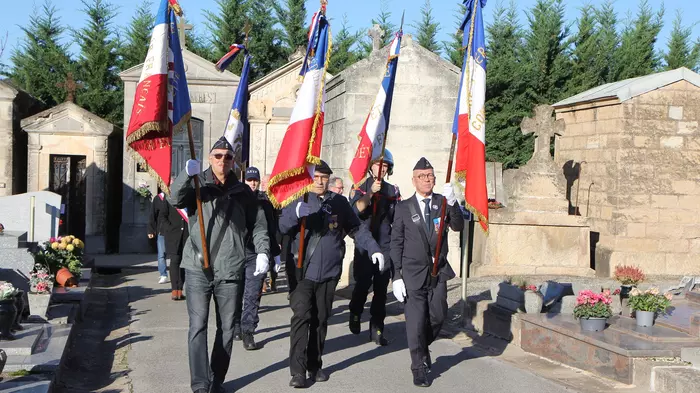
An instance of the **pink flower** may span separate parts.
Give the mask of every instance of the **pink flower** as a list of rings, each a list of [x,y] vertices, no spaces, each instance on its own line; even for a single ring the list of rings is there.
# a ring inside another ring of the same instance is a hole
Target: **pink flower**
[[[619,288],[615,290],[612,294],[613,295],[618,295],[620,294],[620,290]]]
[[[665,293],[664,296],[667,300],[671,301],[673,297],[674,296],[670,293]]]
[[[55,237],[50,237],[49,242],[50,243],[52,243],[56,241],[56,238]]]

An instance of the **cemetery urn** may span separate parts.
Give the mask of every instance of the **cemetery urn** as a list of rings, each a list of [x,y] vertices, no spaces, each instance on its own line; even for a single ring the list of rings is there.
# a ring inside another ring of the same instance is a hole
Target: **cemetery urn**
[[[13,298],[6,299],[0,300],[0,339],[5,340],[13,340],[15,339],[11,332],[11,329],[16,319],[17,309],[15,304],[16,300]]]
[[[636,285],[621,285],[620,290],[620,299],[625,299],[629,298],[629,294],[632,289],[636,287]]]

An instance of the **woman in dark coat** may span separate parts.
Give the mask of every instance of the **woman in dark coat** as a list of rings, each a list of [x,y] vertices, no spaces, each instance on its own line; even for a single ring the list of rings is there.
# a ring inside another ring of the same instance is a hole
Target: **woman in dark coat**
[[[166,256],[169,260],[170,264],[170,273],[172,294],[171,295],[172,300],[184,300],[185,298],[182,293],[185,276],[185,270],[180,267],[182,259],[184,245],[189,235],[188,230],[187,215],[185,210],[181,210],[174,207],[167,201],[167,197],[162,199],[167,208],[167,213],[163,228],[165,240],[165,246]],[[159,193],[158,197],[163,195]]]

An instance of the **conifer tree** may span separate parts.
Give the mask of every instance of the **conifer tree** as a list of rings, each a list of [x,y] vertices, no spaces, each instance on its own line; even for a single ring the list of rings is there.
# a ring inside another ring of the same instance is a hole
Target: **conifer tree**
[[[212,47],[208,41],[204,37],[200,35],[195,31],[196,27],[185,33],[185,45],[186,49],[199,56],[203,58],[212,62],[220,60],[214,56]]]
[[[28,26],[21,28],[25,35],[21,46],[12,52],[11,59],[13,66],[8,75],[12,81],[24,90],[43,101],[48,106],[53,106],[64,101],[66,94],[65,90],[57,85],[66,81],[66,76],[73,65],[68,53],[67,46],[59,42],[65,29],[61,24],[56,9],[52,4],[50,0],[46,0],[41,7],[41,11],[35,9],[30,17]]]
[[[665,70],[671,70],[682,67],[686,67],[693,70],[697,67],[700,53],[700,46],[696,43],[694,44],[691,42],[692,28],[683,26],[681,13],[679,11],[673,23],[673,28],[668,45],[668,50],[664,55]]]
[[[617,53],[617,80],[621,80],[650,74],[656,72],[660,67],[660,56],[655,50],[655,45],[659,33],[663,26],[663,20],[664,10],[662,6],[658,13],[654,14],[647,0],[642,0],[640,4],[636,19],[630,22],[622,33],[621,45]]]
[[[443,42],[443,50],[445,51],[446,57],[451,63],[460,68],[462,68],[464,59],[463,40],[463,36],[464,32],[458,30],[466,13],[466,6],[460,2],[456,11],[455,17],[456,21],[454,31],[450,36],[451,40]]]
[[[288,55],[294,52],[300,47],[306,48],[308,41],[308,26],[306,6],[304,0],[284,0],[285,5],[284,7],[275,1],[274,6],[278,19],[284,30],[283,39]]]
[[[487,116],[486,133],[486,151],[488,160],[502,162],[505,168],[517,167],[525,163],[532,156],[533,142],[532,136],[524,136],[520,130],[520,124],[523,118],[530,115],[532,108],[532,101],[526,96],[527,80],[523,78],[524,66],[521,60],[524,55],[524,33],[518,21],[516,6],[512,1],[507,9],[499,4],[494,10],[494,21],[486,27],[487,38],[486,109]]]
[[[359,56],[356,51],[355,47],[359,40],[359,33],[351,33],[349,29],[347,15],[344,15],[340,29],[335,35],[333,44],[332,53],[328,70],[328,72],[334,75],[340,72],[352,64],[359,60]]]
[[[89,111],[115,124],[121,125],[123,109],[122,103],[123,95],[120,81],[117,75],[117,44],[111,23],[116,14],[114,6],[104,0],[83,0],[83,11],[88,18],[86,26],[73,34],[80,48],[80,56],[78,62],[78,76],[83,85],[83,89],[77,94],[78,104]]]
[[[213,55],[217,60],[226,54],[232,44],[242,44],[245,36],[244,29],[247,18],[247,13],[248,9],[246,0],[215,0],[218,7],[216,13],[205,9],[204,14],[207,20],[205,24],[210,32]],[[230,65],[228,69],[239,70],[242,65],[242,56],[236,59],[237,64]]]
[[[571,59],[572,64],[571,71],[571,77],[567,82],[567,95],[571,96],[579,93],[604,83],[604,79],[603,75],[605,68],[604,53],[601,52],[600,43],[600,35],[596,26],[596,17],[594,8],[588,4],[582,7],[580,16],[578,20],[578,27],[577,32],[573,39],[574,43],[574,47]]]
[[[604,83],[610,83],[616,81],[617,73],[617,53],[620,43],[620,37],[617,28],[617,15],[613,6],[612,0],[607,0],[600,8],[595,10],[596,18],[599,27],[597,32],[599,49],[599,55],[602,59],[601,78]]]
[[[570,73],[570,65],[566,54],[568,42],[569,30],[565,25],[564,14],[564,8],[562,0],[538,0],[528,14],[529,26],[529,31],[526,36],[526,55],[524,59],[527,65],[527,75],[530,85],[530,91],[533,101],[533,105],[540,104],[551,104],[565,96],[565,85]]]
[[[272,0],[250,0],[248,14],[252,29],[249,44],[249,49],[252,56],[251,74],[250,77],[252,81],[256,80],[287,63],[287,53],[282,43],[282,32],[274,28],[276,21],[269,13],[274,3]]]
[[[437,41],[437,35],[439,31],[439,26],[432,14],[433,10],[431,5],[430,0],[425,0],[425,2],[421,9],[421,20],[412,26],[416,31],[416,38],[418,43],[425,48],[437,54],[440,54],[440,46]]]
[[[137,9],[129,25],[125,30],[125,43],[121,45],[120,52],[122,63],[121,68],[125,70],[132,67],[143,63],[147,55],[148,48],[150,44],[151,35],[155,21],[155,17],[152,11],[152,3],[148,1],[144,1]]]

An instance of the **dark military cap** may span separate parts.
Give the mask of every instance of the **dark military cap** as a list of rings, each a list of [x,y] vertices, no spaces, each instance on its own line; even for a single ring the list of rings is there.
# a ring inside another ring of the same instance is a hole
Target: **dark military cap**
[[[333,173],[333,172],[325,161],[321,160],[319,164],[315,166],[315,171],[323,174],[330,175]]]
[[[216,149],[222,149],[226,150],[233,151],[233,147],[232,146],[224,136],[223,136],[217,140],[212,147],[212,148],[210,152]]]
[[[418,170],[433,169],[433,167],[429,161],[424,157],[421,157],[414,167],[413,170]]]

